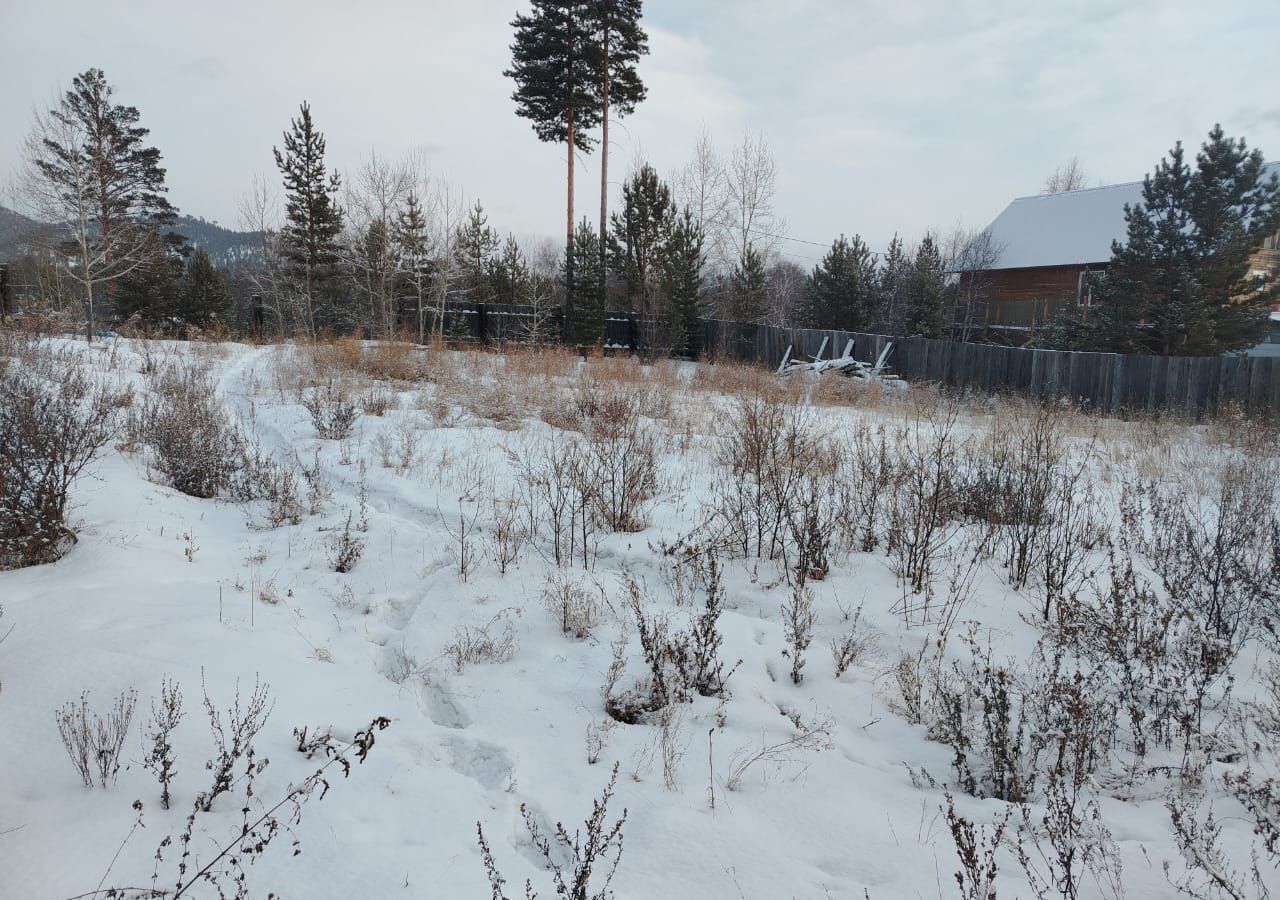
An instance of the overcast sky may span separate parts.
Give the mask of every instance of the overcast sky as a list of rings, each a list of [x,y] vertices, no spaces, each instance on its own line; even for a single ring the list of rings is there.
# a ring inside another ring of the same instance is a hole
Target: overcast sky
[[[1274,1],[1038,2],[994,0],[646,0],[645,17],[653,51],[640,65],[650,98],[616,130],[611,172],[623,175],[636,159],[648,159],[665,175],[684,163],[704,125],[726,152],[747,131],[764,133],[779,164],[777,208],[790,224],[786,254],[809,266],[836,234],[859,232],[877,249],[897,231],[912,241],[926,230],[987,224],[1011,198],[1038,192],[1050,170],[1078,154],[1092,182],[1138,180],[1177,138],[1196,146],[1215,121],[1280,159],[1280,103],[1276,65],[1280,25]],[[236,226],[238,202],[257,173],[276,179],[271,150],[304,98],[328,139],[329,165],[346,171],[371,151],[393,158],[418,146],[434,172],[486,205],[493,226],[522,236],[562,234],[564,148],[538,142],[527,122],[514,116],[510,82],[500,74],[509,62],[510,20],[523,3],[516,0],[225,0],[197,4],[119,0],[0,0],[0,174],[13,171],[33,105],[45,106],[85,68],[102,67],[122,102],[137,106],[165,160],[172,199],[183,211]],[[578,214],[596,218],[599,164],[594,154],[580,161]]]

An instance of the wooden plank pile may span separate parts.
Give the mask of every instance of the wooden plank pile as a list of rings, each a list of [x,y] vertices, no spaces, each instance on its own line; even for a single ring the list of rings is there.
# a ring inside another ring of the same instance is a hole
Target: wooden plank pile
[[[874,364],[857,360],[852,355],[855,341],[849,339],[842,355],[828,360],[821,359],[829,339],[825,336],[817,354],[808,362],[791,358],[792,346],[788,346],[777,373],[784,376],[800,373],[820,376],[831,373],[843,375],[869,384],[876,383],[892,387],[904,387],[906,383],[886,369],[885,364],[894,344],[887,344]]]

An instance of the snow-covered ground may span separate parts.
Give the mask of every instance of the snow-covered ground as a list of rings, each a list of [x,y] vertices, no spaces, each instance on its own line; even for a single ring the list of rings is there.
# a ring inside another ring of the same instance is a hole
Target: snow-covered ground
[[[625,848],[611,888],[620,898],[954,898],[957,854],[945,817],[942,783],[952,781],[952,750],[903,716],[893,667],[937,632],[937,625],[904,622],[900,588],[884,550],[834,552],[830,574],[810,583],[816,620],[801,684],[792,683],[781,609],[793,594],[779,560],[724,558],[720,658],[731,672],[724,698],[697,696],[635,725],[612,722],[601,695],[617,642],[626,642],[618,694],[645,675],[629,595],[680,630],[703,608],[661,549],[704,525],[720,466],[716,437],[741,414],[732,388],[775,376],[672,363],[649,371],[630,361],[511,363],[496,355],[442,351],[425,383],[358,381],[355,391],[392,394],[393,407],[381,415],[361,414],[348,440],[321,440],[294,388],[309,377],[306,352],[288,347],[150,345],[118,340],[77,347],[103,379],[134,386],[136,410],[150,388],[147,360],[193,357],[207,362],[227,408],[274,458],[318,471],[328,486],[296,523],[270,527],[266,503],[198,499],[178,493],[151,470],[145,448],[111,445],[72,490],[77,544],[56,564],[0,573],[0,634],[13,625],[0,658],[0,898],[67,898],[113,885],[149,887],[161,839],[182,834],[196,794],[209,788],[212,741],[201,688],[219,710],[265,683],[273,704],[255,751],[270,764],[256,777],[250,807],[270,806],[320,764],[296,751],[294,727],[330,728],[343,744],[378,715],[392,720],[364,761],[303,807],[301,819],[246,868],[251,897],[481,898],[491,893],[475,835],[480,822],[512,897],[528,878],[543,898],[556,893],[522,818],[522,805],[541,826],[580,827],[619,763],[608,822],[626,812]],[[543,521],[501,573],[495,523],[509,507],[517,530],[525,523],[523,467],[557,453],[574,435],[545,421],[573,408],[584,365],[597,381],[647,392],[645,426],[655,437],[659,464],[656,492],[642,507],[643,530],[592,536],[588,561],[556,566]],[[1065,411],[1067,440],[1097,445],[1089,476],[1108,499],[1122,479],[1192,465],[1223,449],[1198,427],[1094,422]],[[1099,805],[1119,852],[1128,897],[1169,896],[1164,861],[1181,866],[1163,800],[1167,780],[1128,793],[1099,786]],[[1013,591],[995,557],[978,566],[947,650],[960,657],[968,627],[1001,658],[1026,659],[1040,634],[1035,586]],[[62,749],[53,711],[87,690],[97,710],[131,687],[140,695],[116,784],[85,788]],[[180,684],[186,713],[174,736],[177,764],[172,810],[160,809],[158,782],[143,766],[143,726],[165,677]],[[810,432],[835,446],[876,427],[910,423],[922,390],[905,399],[804,405]],[[231,794],[195,819],[191,856],[202,865],[239,832],[243,797]],[[549,584],[569,580],[599,605],[598,620],[583,639],[564,634],[545,597]],[[960,428],[974,442],[998,437],[1011,415],[997,404],[964,405]],[[457,666],[447,647],[479,629],[506,646],[492,659]],[[840,678],[835,677],[830,643],[847,633],[860,606],[859,632],[871,645]],[[1224,804],[1224,846],[1246,866],[1251,823]],[[999,896],[1034,896],[1009,847],[1000,851]],[[957,810],[980,825],[994,823],[1006,804],[955,792]],[[347,522],[364,551],[349,573],[333,571],[334,545]],[[1237,663],[1237,693],[1247,693],[1265,654],[1251,645]],[[179,848],[167,847],[158,886],[177,884]],[[768,747],[780,747],[732,779],[735,765]],[[1080,896],[1102,895],[1089,879]]]

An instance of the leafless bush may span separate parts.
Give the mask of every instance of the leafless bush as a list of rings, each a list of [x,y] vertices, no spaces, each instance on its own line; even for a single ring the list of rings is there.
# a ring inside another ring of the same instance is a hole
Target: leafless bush
[[[861,617],[862,607],[860,606],[853,612],[848,629],[844,635],[832,640],[831,647],[835,668],[835,676],[838,680],[850,667],[858,663],[873,645],[873,639],[861,625]]]
[[[997,878],[999,869],[996,854],[1004,839],[1004,834],[1012,809],[1006,809],[989,830],[974,824],[956,811],[953,797],[949,791],[945,793],[946,805],[944,814],[960,863],[960,869],[954,873],[962,900],[997,900]]]
[[[194,497],[211,498],[228,492],[234,475],[245,467],[246,448],[244,439],[228,417],[207,368],[197,361],[172,364],[158,372],[153,381],[153,391],[142,409],[141,435],[152,451],[151,462],[154,469],[177,490]]]
[[[0,570],[57,561],[75,535],[67,525],[68,495],[71,485],[112,438],[116,417],[107,390],[93,383],[85,373],[69,359],[33,349],[42,366],[6,365],[4,357],[0,357],[0,500]]]
[[[1164,863],[1164,875],[1179,893],[1201,900],[1267,900],[1270,896],[1267,880],[1260,867],[1261,860],[1255,846],[1247,868],[1242,872],[1230,858],[1220,842],[1222,827],[1211,806],[1202,818],[1200,811],[1203,801],[1202,792],[1192,791],[1171,796],[1166,803],[1175,838],[1183,863],[1181,870],[1176,872],[1169,860]]]
[[[1041,812],[1036,815],[1026,803],[1021,804],[1021,821],[1015,849],[1020,864],[1038,898],[1076,900],[1080,897],[1086,872],[1092,877],[1097,894],[1085,894],[1118,900],[1123,896],[1119,851],[1102,819],[1099,803],[1085,792],[1086,782],[1050,773]]]
[[[175,753],[172,743],[172,734],[183,717],[182,696],[179,686],[175,682],[166,679],[163,683],[159,702],[153,698],[151,705],[151,716],[144,732],[144,765],[155,774],[162,788],[161,807],[166,810],[170,808],[170,786],[175,774]]]
[[[926,594],[931,591],[940,563],[952,551],[952,539],[962,526],[957,516],[962,502],[962,484],[959,475],[964,442],[959,432],[956,407],[948,406],[923,411],[898,435],[899,473],[889,503],[887,548],[892,568],[904,591]]]
[[[352,513],[348,512],[343,528],[328,539],[328,555],[331,566],[336,573],[346,573],[351,571],[360,559],[365,546],[365,540],[352,532]]]
[[[1215,474],[1207,492],[1190,483],[1151,486],[1148,493],[1152,531],[1147,553],[1170,599],[1200,612],[1210,630],[1230,648],[1237,648],[1246,640],[1259,613],[1269,612],[1280,603],[1280,520],[1277,516],[1276,486],[1280,479],[1273,459],[1228,460]],[[1196,472],[1197,479],[1203,479],[1203,472]]]
[[[603,526],[614,532],[635,532],[646,526],[644,507],[655,490],[657,474],[657,440],[652,428],[642,420],[641,407],[634,394],[624,391],[608,393],[600,411],[588,419],[584,434],[583,475],[587,480],[594,513]]]
[[[216,749],[216,757],[206,762],[206,768],[214,774],[210,790],[198,794],[195,806],[201,812],[209,812],[216,798],[232,790],[236,764],[253,754],[253,740],[265,724],[274,706],[269,697],[269,687],[255,679],[255,685],[246,706],[242,709],[240,692],[238,683],[232,706],[227,709],[225,720],[210,698],[206,687],[204,691],[204,703]]]
[[[381,385],[375,385],[365,392],[359,398],[359,405],[362,412],[367,415],[379,417],[398,407],[398,398],[392,391]]]
[[[319,384],[311,386],[302,392],[301,403],[310,415],[317,434],[323,439],[346,440],[360,414],[347,386],[342,382],[332,377]]]
[[[557,565],[571,565],[579,559],[584,569],[590,569],[597,541],[594,490],[586,453],[578,438],[570,437],[550,441],[537,447],[518,461],[523,505],[527,515],[530,535],[548,537],[551,547],[551,557]]]
[[[887,527],[885,519],[890,497],[899,474],[886,426],[879,424],[873,427],[860,427],[854,432],[850,441],[849,473],[834,484],[833,489],[844,495],[839,505],[845,514],[837,517],[837,525],[841,528],[847,548],[870,552],[880,545]]]
[[[104,788],[116,781],[120,764],[120,754],[125,741],[136,703],[137,691],[131,688],[118,696],[104,717],[90,709],[87,691],[81,694],[79,702],[68,701],[56,714],[58,729],[67,753],[86,787],[92,787],[96,781]]]
[[[618,769],[615,762],[610,779],[600,798],[594,801],[592,814],[585,820],[585,840],[580,829],[571,836],[563,825],[557,822],[550,838],[545,835],[533,812],[522,803],[521,810],[531,841],[545,860],[557,896],[570,900],[606,900],[614,896],[609,887],[621,858],[623,847],[622,831],[627,815],[627,810],[610,826],[606,820],[608,804],[613,795]],[[493,900],[508,900],[503,890],[506,880],[501,876],[481,824],[477,821],[477,837],[482,859],[491,885]],[[531,883],[526,882],[525,897],[530,900],[535,896]],[[593,884],[593,876],[598,870],[604,876]]]
[[[513,496],[492,498],[492,516],[489,534],[490,554],[497,566],[500,574],[505,574],[510,567],[519,560],[528,537],[528,530],[524,523],[520,521],[519,501]]]
[[[803,682],[804,654],[812,640],[812,631],[815,620],[812,591],[808,588],[798,584],[793,587],[790,601],[782,605],[782,614],[785,636],[788,646],[783,652],[784,657],[791,659],[791,669],[790,676],[793,683],[797,685]]]
[[[196,858],[191,844],[210,810],[202,804],[204,794],[199,795],[181,833],[166,835],[159,843],[153,856],[155,863],[150,887],[101,887],[80,896],[119,900],[177,900],[194,897],[201,886],[225,900],[249,900],[251,893],[247,870],[283,832],[293,835],[291,827],[300,824],[304,805],[313,798],[323,799],[330,789],[329,770],[336,769],[349,777],[353,760],[362,765],[375,745],[375,733],[389,727],[391,720],[381,716],[374,718],[365,729],[356,732],[352,741],[343,747],[329,741],[315,747],[325,758],[325,762],[300,781],[293,783],[279,799],[255,816],[253,811],[258,802],[256,779],[268,765],[268,759],[257,759],[251,747],[246,751],[246,768],[235,784],[242,796],[240,806],[242,815],[229,834],[215,841],[210,851]],[[142,826],[142,803],[135,800],[134,807],[138,817],[125,842]],[[291,843],[295,857],[302,851],[295,835]],[[162,876],[161,867],[172,860],[172,870]],[[179,852],[174,860],[169,855],[175,845]]]
[[[477,524],[480,513],[478,508],[469,518],[464,509],[459,512],[457,530],[445,523],[445,528],[451,540],[450,551],[455,563],[455,569],[460,580],[465,582],[472,573],[479,560],[479,551],[477,547]]]
[[[450,657],[456,671],[461,674],[468,665],[484,663],[505,663],[513,657],[517,648],[516,634],[505,614],[499,614],[483,626],[462,626],[455,629],[454,640],[445,646],[445,653]]]
[[[598,593],[587,589],[581,582],[567,575],[552,572],[547,577],[542,590],[543,602],[549,613],[557,620],[563,634],[582,641],[589,638],[603,616],[603,602]]]

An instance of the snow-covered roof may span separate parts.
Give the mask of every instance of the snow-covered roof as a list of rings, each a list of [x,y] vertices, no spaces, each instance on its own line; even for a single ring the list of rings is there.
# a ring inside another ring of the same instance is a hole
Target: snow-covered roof
[[[1046,195],[1022,197],[1015,200],[988,226],[996,245],[1004,248],[994,269],[1002,269],[1106,263],[1111,259],[1111,241],[1125,238],[1124,206],[1141,203],[1143,182],[1136,181]],[[1264,175],[1280,174],[1280,161],[1265,165]]]

